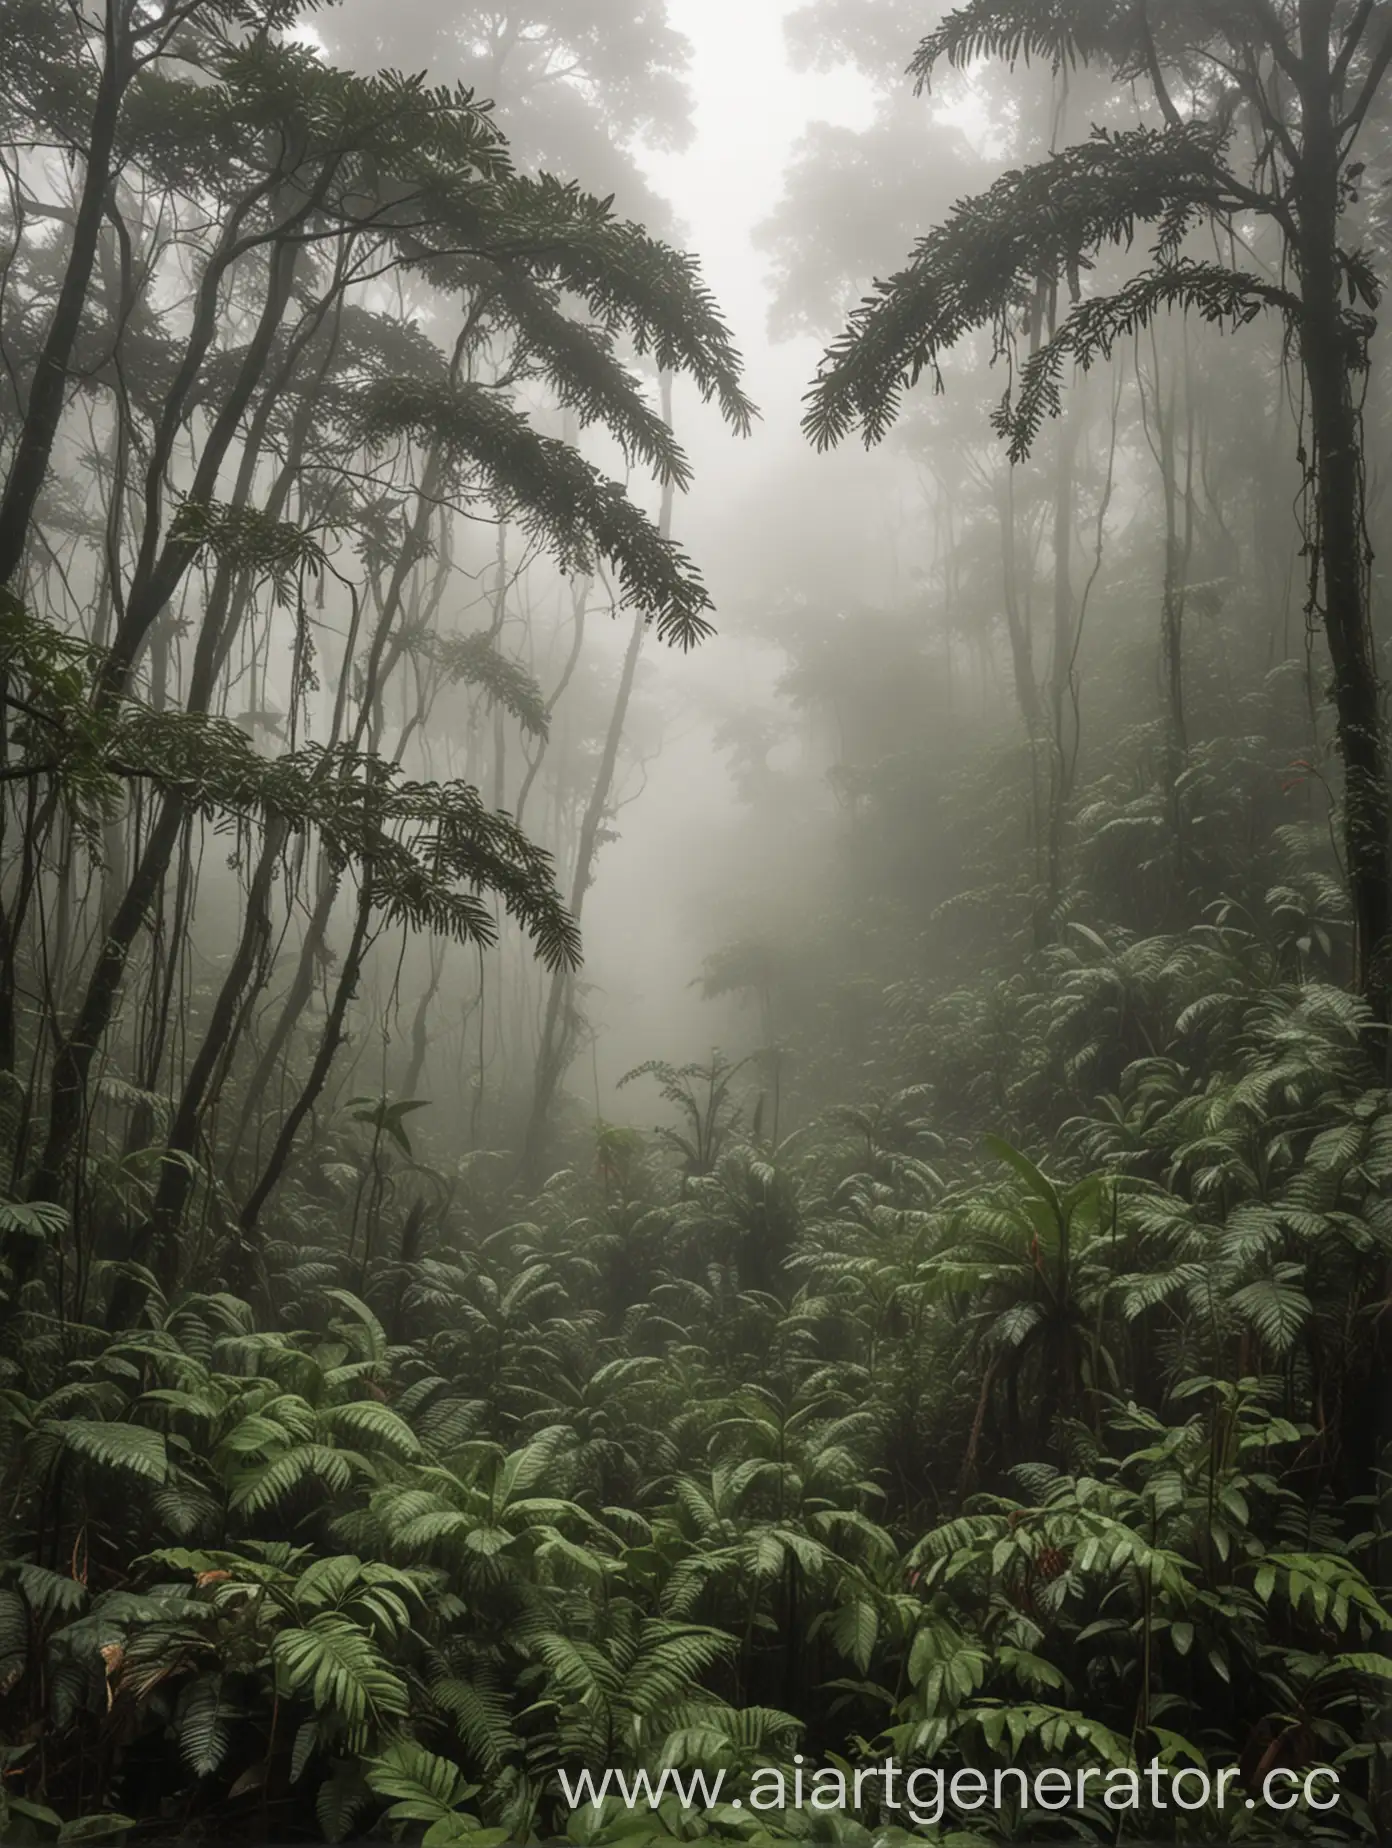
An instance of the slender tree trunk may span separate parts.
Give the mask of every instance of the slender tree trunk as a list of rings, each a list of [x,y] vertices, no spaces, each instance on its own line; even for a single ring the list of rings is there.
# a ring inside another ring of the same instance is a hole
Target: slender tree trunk
[[[64,1168],[83,1119],[89,1069],[117,1005],[131,947],[157,896],[190,809],[181,791],[166,792],[123,896],[112,912],[75,1021],[59,1047],[51,1093],[47,1141],[29,1189],[31,1199],[57,1198]],[[198,638],[185,710],[199,714],[208,711],[231,634],[240,627],[251,601],[251,583],[227,562],[218,568]],[[262,400],[244,448],[231,502],[236,508],[248,505],[275,389]],[[268,498],[266,512],[278,518],[292,487],[310,422],[308,406],[293,424],[289,452]],[[277,389],[287,381],[295,359],[290,355],[272,382]]]
[[[182,407],[177,384],[166,408],[145,481],[146,522],[129,592],[109,649],[98,674],[97,699],[108,703],[124,694],[152,626],[165,611],[199,550],[198,541],[161,532],[165,471],[176,438]],[[190,505],[206,505],[212,500],[219,473],[258,388],[267,384],[267,366],[292,294],[302,248],[295,242],[277,242],[270,252],[267,290],[257,324],[226,397],[220,405],[201,449],[187,499]],[[207,355],[216,321],[216,264],[205,277],[199,313],[208,325],[191,337],[179,381],[190,388]]]
[[[1361,336],[1344,315],[1338,248],[1340,157],[1331,74],[1328,7],[1319,0],[1301,0],[1303,157],[1296,174],[1302,306],[1299,344],[1308,393],[1316,524],[1314,563],[1323,597],[1323,621],[1331,658],[1338,743],[1345,772],[1343,840],[1355,935],[1354,982],[1381,1023],[1389,1019],[1388,933],[1392,922],[1392,854],[1389,850],[1390,809],[1383,700],[1370,603],[1370,557],[1364,519],[1364,479],[1360,424],[1352,378],[1363,362]]]
[[[588,576],[572,579],[571,592],[573,624],[573,638],[567,660],[555,689],[547,701],[545,711],[549,722],[572,679],[584,641],[588,597],[594,579]],[[520,789],[515,811],[516,824],[521,827],[529,793],[544,760],[549,742],[549,734],[538,742],[536,757],[530,761]]]
[[[117,1003],[129,949],[156,896],[184,820],[184,802],[173,795],[164,801],[130,882],[114,914],[89,979],[82,1005],[54,1060],[47,1138],[28,1191],[31,1200],[61,1199],[63,1176],[83,1121],[89,1070]]]
[[[428,553],[429,532],[443,465],[439,452],[432,450],[425,465],[420,496],[407,541],[397,559],[386,592],[382,597],[364,668],[362,697],[350,736],[351,748],[359,749],[383,688],[399,656],[387,648],[414,568]],[[328,925],[340,886],[340,877],[321,861],[319,891],[302,942],[290,988],[251,1081],[230,1154],[235,1163],[249,1128],[252,1114],[269,1089],[281,1056],[313,992],[317,969],[324,955]],[[345,648],[330,741],[336,744],[346,723],[358,623],[356,610]],[[439,580],[436,591],[442,595],[446,582]]]
[[[80,328],[99,245],[101,225],[111,184],[115,139],[130,68],[121,18],[125,9],[115,0],[107,0],[105,15],[105,54],[84,161],[85,171],[64,278],[44,345],[38,358],[0,509],[0,585],[13,580],[23,559],[34,510],[45,479],[62,416],[71,356]]]
[[[139,1249],[133,1255],[143,1260],[147,1252],[154,1253],[166,1287],[173,1281],[168,1261],[191,1181],[188,1160],[196,1150],[204,1106],[219,1063],[231,1042],[247,987],[261,959],[271,931],[270,900],[273,881],[289,828],[282,817],[269,820],[249,889],[243,929],[197,1053],[188,1072],[167,1139],[167,1147],[152,1213]]]
[[[412,1024],[410,1061],[404,1076],[401,1094],[406,1099],[414,1098],[424,1067],[430,1044],[429,1025],[442,977],[448,948],[442,939],[430,945],[429,977],[417,1004]]]
[[[574,983],[573,972],[559,969],[552,974],[538,1057],[533,1100],[524,1143],[524,1172],[530,1185],[540,1181],[551,1109],[570,1054],[573,1022],[568,1016]],[[593,876],[593,865],[599,832],[611,788],[647,619],[642,611],[635,613],[604,749],[580,832],[570,907],[577,922],[582,914],[584,897]]]
[[[1051,758],[1045,929],[1051,937],[1057,929],[1056,915],[1062,890],[1064,826],[1071,794],[1071,773],[1076,754],[1068,734],[1070,703],[1075,707],[1073,675],[1077,604],[1072,575],[1073,535],[1076,497],[1077,453],[1084,422],[1084,389],[1080,380],[1074,385],[1067,411],[1058,431],[1055,465],[1053,520],[1053,632],[1050,677]]]
[[[540,1182],[552,1106],[570,1054],[571,1022],[567,1017],[574,981],[572,972],[557,969],[551,978],[535,1075],[533,1098],[524,1138],[522,1169],[528,1184]],[[642,610],[635,614],[601,760],[580,829],[570,907],[572,916],[579,922],[586,892],[591,882],[598,838],[611,790],[646,623]],[[670,480],[663,487],[658,528],[664,540],[670,536],[675,490]],[[671,375],[661,375],[662,411],[670,429],[672,421]]]
[[[176,1015],[175,987],[180,971],[185,932],[191,919],[196,888],[193,831],[187,822],[178,849],[172,918],[148,989],[146,1003],[148,1022],[138,1070],[140,1087],[147,1095],[134,1109],[127,1136],[127,1150],[132,1151],[146,1148],[155,1131],[154,1095],[158,1089],[171,1022]]]
[[[1162,595],[1161,656],[1165,698],[1165,790],[1171,832],[1179,862],[1183,863],[1183,810],[1180,783],[1188,753],[1183,670],[1183,625],[1185,609],[1185,559],[1180,533],[1176,436],[1177,414],[1173,380],[1165,402],[1157,359],[1155,412],[1165,518],[1165,546]]]
[[[1031,744],[1036,740],[1042,724],[1039,692],[1034,673],[1032,638],[1026,613],[1022,607],[1019,585],[1019,550],[1014,502],[1014,466],[1003,477],[997,496],[997,508],[1001,537],[1002,593],[1012,660],[1013,678],[1017,701]]]
[[[239,1222],[243,1235],[251,1232],[288,1162],[298,1130],[321,1093],[341,1042],[348,1007],[356,992],[367,947],[372,905],[370,869],[364,867],[351,940],[345,952],[341,971],[320,1043],[302,1090],[285,1119],[267,1164],[243,1207]]]
[[[318,869],[319,887],[313,910],[307,922],[291,982],[267,1044],[262,1051],[248,1085],[247,1092],[230,1150],[229,1163],[235,1166],[257,1110],[266,1105],[278,1065],[293,1032],[314,991],[317,969],[325,956],[328,924],[340,889],[340,879],[321,858]],[[260,1161],[260,1131],[252,1140],[253,1159]]]

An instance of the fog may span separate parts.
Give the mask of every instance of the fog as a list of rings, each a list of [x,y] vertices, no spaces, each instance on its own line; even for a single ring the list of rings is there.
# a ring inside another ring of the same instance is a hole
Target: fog
[[[1392,732],[1392,411],[1383,296],[1392,267],[1392,23],[1368,0],[0,0],[0,1498],[0,1841],[615,1848],[1384,1841],[1392,1831],[1387,1692],[1392,1616]]]
[[[776,651],[757,639],[759,606],[787,594],[782,562],[791,548],[814,555],[814,576],[845,594],[872,599],[900,576],[893,546],[913,484],[862,458],[810,458],[797,430],[801,401],[821,349],[812,337],[773,339],[769,327],[773,289],[754,235],[782,194],[785,169],[799,138],[813,120],[862,129],[872,114],[868,82],[852,68],[820,73],[794,68],[782,23],[789,7],[675,3],[667,17],[689,42],[694,138],[680,153],[637,152],[641,167],[666,200],[735,329],[761,420],[749,440],[733,446],[715,420],[677,398],[682,433],[697,476],[676,517],[680,540],[700,560],[716,605],[718,634],[693,658],[652,649],[645,664],[649,695],[670,715],[671,742],[647,771],[644,800],[628,811],[591,900],[586,977],[592,983],[600,1114],[615,1120],[647,1121],[641,1100],[610,1089],[622,1074],[649,1057],[704,1058],[714,1046],[742,1055],[755,1049],[759,1027],[739,1005],[701,999],[698,980],[703,959],[720,943],[723,915],[755,928],[771,915],[769,870],[738,851],[741,806],[715,737],[723,716],[772,708],[781,665]],[[826,830],[836,825],[830,794],[813,807]],[[885,268],[900,254],[889,242]],[[820,777],[814,757],[805,774]]]
[[[1322,684],[1319,646],[1301,642],[1301,561],[1316,559],[1303,626],[1349,597],[1353,630],[1330,613],[1336,681],[1379,621],[1381,578],[1324,584],[1319,563],[1330,513],[1367,532],[1375,560],[1382,505],[1383,373],[1352,365],[1360,506],[1306,474],[1315,375],[1293,364],[1279,203],[1266,218],[1225,168],[1222,212],[1195,178],[1029,258],[1037,207],[1022,200],[1057,170],[1130,158],[1178,106],[1162,78],[1148,106],[1125,63],[1017,64],[1007,79],[969,51],[937,53],[931,85],[906,69],[917,43],[891,2],[457,11],[411,0],[289,10],[277,29],[299,71],[455,114],[460,131],[542,178],[519,211],[594,212],[629,239],[612,282],[540,248],[542,294],[489,298],[462,257],[372,226],[316,233],[266,333],[282,383],[256,381],[256,269],[263,243],[227,262],[218,206],[182,192],[187,176],[152,166],[120,240],[94,252],[94,377],[172,379],[169,411],[146,428],[101,394],[44,437],[61,461],[50,586],[75,634],[115,646],[112,684],[147,701],[227,717],[251,744],[243,798],[201,806],[177,850],[157,838],[189,796],[169,794],[158,825],[139,796],[103,795],[50,892],[19,873],[60,919],[57,963],[45,979],[90,1011],[111,1079],[152,1095],[177,1077],[161,1023],[178,991],[240,1023],[187,1098],[196,1127],[223,1091],[268,1185],[296,1161],[297,1131],[260,1114],[272,1074],[297,1095],[288,1049],[327,1031],[296,1110],[350,1109],[363,1087],[411,1106],[415,1135],[447,1161],[580,1162],[595,1125],[648,1122],[652,1097],[621,1080],[646,1062],[776,1063],[784,1128],[917,1077],[915,1013],[1093,928],[1090,881],[1117,878],[1117,929],[1196,921],[1291,877],[1309,895],[1359,852],[1325,770],[1363,724],[1357,685]],[[517,822],[551,859],[549,895],[497,869],[466,874],[474,899],[409,860],[472,851],[459,836],[395,836],[405,855],[377,900],[327,818],[257,848],[255,778],[365,754]],[[98,981],[81,943],[86,890],[146,973],[145,1024]],[[60,256],[64,182],[36,148],[14,170],[37,266]],[[1357,257],[1340,289],[1374,301],[1382,184],[1350,159],[1340,211],[1375,255]],[[1319,923],[1293,938],[1364,968],[1371,950]],[[296,353],[323,339],[323,430]],[[159,456],[148,519],[133,501],[136,458]],[[1308,766],[1285,785],[1255,766],[1273,753]],[[1271,840],[1226,876],[1236,833]],[[167,903],[185,943],[166,963],[161,933]],[[504,435],[460,400],[523,419]],[[164,504],[194,503],[187,542]]]

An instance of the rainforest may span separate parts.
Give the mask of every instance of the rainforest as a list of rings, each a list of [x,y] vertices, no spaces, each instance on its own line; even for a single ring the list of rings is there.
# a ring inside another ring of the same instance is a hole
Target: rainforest
[[[1392,265],[1392,11],[1375,0],[0,0],[0,1841],[37,1844],[830,1845],[1372,1841],[1392,1833],[1392,577],[1392,371],[1378,315]]]

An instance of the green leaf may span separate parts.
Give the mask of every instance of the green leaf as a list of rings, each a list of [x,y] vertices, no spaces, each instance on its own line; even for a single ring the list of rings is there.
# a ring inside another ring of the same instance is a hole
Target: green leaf
[[[209,1776],[219,1769],[225,1760],[231,1744],[231,1714],[224,1699],[221,1676],[209,1676],[196,1681],[181,1694],[176,1724],[181,1752],[196,1777]]]
[[[45,1428],[54,1431],[63,1446],[84,1460],[106,1470],[162,1483],[168,1473],[165,1437],[148,1427],[113,1421],[73,1418],[49,1424]]]
[[[1024,1181],[1029,1192],[1048,1206],[1056,1226],[1062,1226],[1065,1217],[1061,1200],[1054,1185],[1033,1162],[1001,1137],[986,1134],[982,1141],[987,1149],[1008,1166]]]
[[[308,1627],[284,1630],[275,1638],[274,1655],[283,1686],[289,1692],[308,1692],[319,1712],[334,1715],[352,1726],[404,1716],[409,1708],[405,1685],[388,1666],[371,1638],[357,1626],[334,1612],[313,1617]]]
[[[455,1812],[477,1790],[454,1764],[410,1740],[398,1739],[363,1767],[367,1782],[377,1795],[394,1799],[386,1815],[391,1819],[432,1823],[456,1821]]]

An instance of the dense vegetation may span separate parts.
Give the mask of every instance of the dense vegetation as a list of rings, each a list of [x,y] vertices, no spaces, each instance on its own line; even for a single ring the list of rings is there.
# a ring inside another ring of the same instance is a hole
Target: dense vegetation
[[[392,9],[419,79],[374,66],[397,52],[379,17],[276,0],[0,0],[0,343],[0,1463],[0,1837],[18,1841],[572,1840],[1190,1840],[1376,1836],[1392,1824],[1392,1508],[1386,1484],[1392,1266],[1392,840],[1381,675],[1388,600],[1375,561],[1392,433],[1372,314],[1388,252],[1390,27],[1370,0],[1055,5],[979,0],[935,23],[899,0],[816,0],[789,20],[806,58],[861,68],[877,100],[867,129],[808,136],[767,227],[782,327],[837,336],[808,396],[807,433],[827,447],[857,428],[922,486],[906,581],[846,588],[789,534],[739,619],[783,664],[772,705],[728,705],[714,731],[741,805],[722,848],[737,869],[702,983],[740,1041],[728,1055],[660,1044],[623,1082],[606,1121],[585,1099],[584,899],[662,741],[640,674],[649,641],[715,649],[705,584],[671,535],[692,469],[674,434],[674,398],[746,435],[754,419],[732,338],[692,259],[616,205],[661,220],[632,150],[684,138],[682,48],[660,4]],[[561,1772],[794,1766],[1230,1767],[1253,1794],[1273,1770],[1336,1769],[1339,1806],[952,1811],[922,1828],[878,1800],[774,1809],[566,1804]],[[899,78],[912,68],[976,112],[977,144]],[[918,236],[912,260],[856,309],[870,268]],[[907,394],[942,365],[947,395]]]

